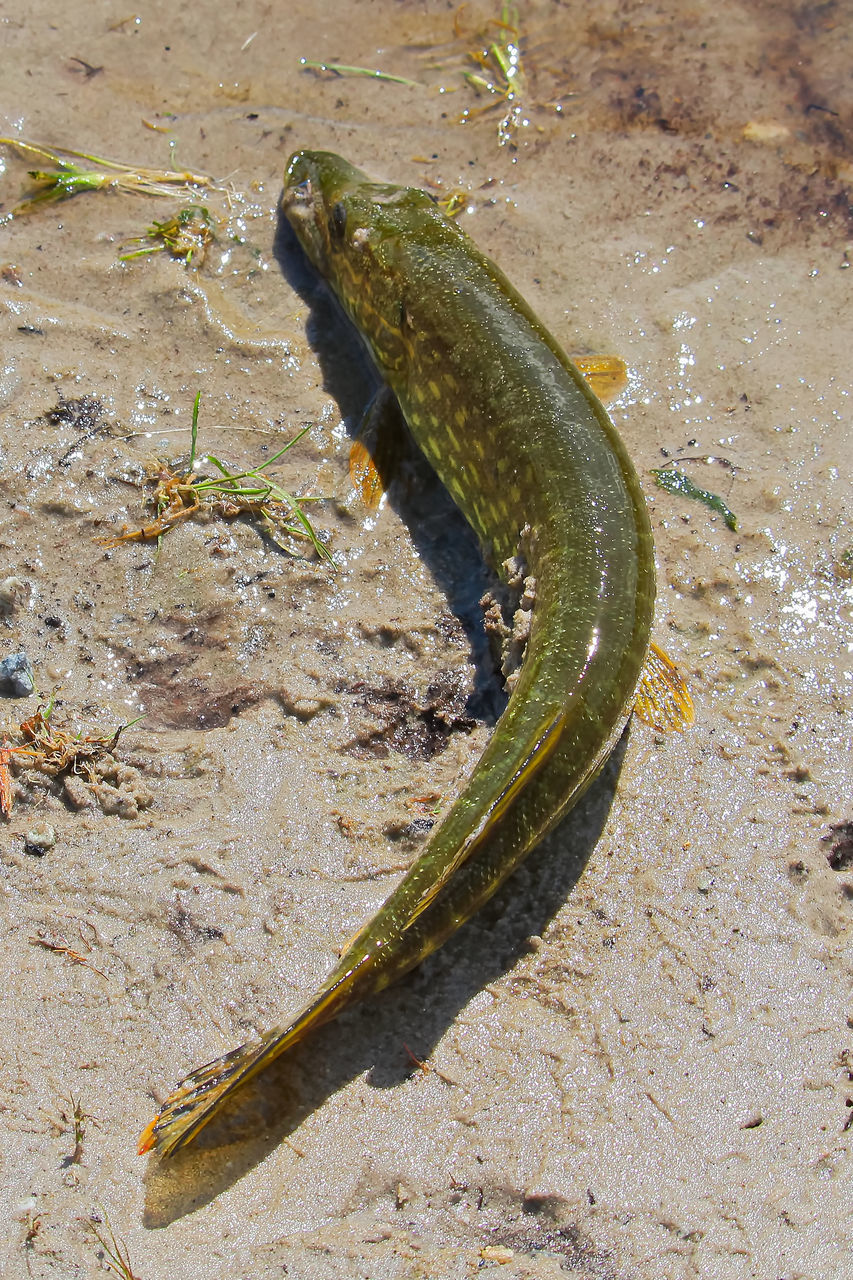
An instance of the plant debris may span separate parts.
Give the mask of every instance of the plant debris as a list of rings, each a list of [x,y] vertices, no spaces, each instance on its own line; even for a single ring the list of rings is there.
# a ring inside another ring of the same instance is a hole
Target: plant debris
[[[701,502],[722,516],[728,528],[733,531],[738,530],[738,518],[718,495],[696,486],[690,478],[677,468],[669,467],[651,471],[657,485],[669,493],[675,495],[681,495]]]
[[[215,238],[215,222],[208,209],[203,205],[190,204],[181,209],[170,218],[162,222],[154,221],[146,230],[144,235],[130,238],[125,245],[128,250],[119,254],[119,261],[128,261],[156,253],[165,251],[175,258],[182,259],[188,268],[195,259],[199,266],[203,263],[209,246]],[[139,245],[143,247],[129,249],[130,245]]]
[[[70,198],[83,192],[109,190],[130,194],[172,196],[178,188],[193,191],[208,189],[221,190],[210,176],[189,171],[176,171],[125,164],[73,149],[40,145],[9,137],[0,137],[0,144],[12,147],[28,159],[48,160],[56,167],[51,170],[36,168],[28,172],[36,187],[35,193],[15,206],[11,212],[17,216],[30,213],[39,206]],[[75,160],[83,160],[95,168],[83,168]]]
[[[314,61],[301,57],[299,61],[301,67],[305,70],[332,74],[339,77],[363,77],[410,86],[419,87],[419,82],[403,77],[394,75],[380,70],[331,62]]]
[[[63,1166],[68,1166],[81,1163],[87,1121],[91,1121],[98,1129],[102,1126],[96,1117],[84,1111],[81,1101],[71,1092],[68,1099],[69,1109],[60,1113],[62,1122],[70,1127],[73,1133],[74,1141],[73,1153],[63,1160]]]
[[[129,780],[118,777],[119,767],[112,754],[122,733],[139,719],[121,724],[110,734],[73,734],[53,723],[57,700],[54,694],[14,730],[5,732],[0,747],[0,811],[6,819],[12,815],[13,797],[10,767],[14,764],[16,772],[36,772],[52,779],[77,775],[90,788],[105,810],[118,812],[123,816],[136,816],[139,808],[150,802],[151,796],[142,790],[134,803],[127,796],[124,803],[112,794],[117,791],[104,779]],[[52,843],[42,835],[36,835],[31,842],[33,849],[43,854]]]
[[[515,146],[515,132],[524,122],[524,107],[522,99],[526,91],[526,84],[521,61],[521,41],[517,8],[504,1],[500,18],[490,20],[490,26],[499,28],[499,39],[490,39],[482,32],[474,37],[489,43],[468,50],[467,59],[479,69],[464,72],[464,79],[478,96],[485,96],[491,99],[478,109],[464,109],[461,118],[462,124],[499,106],[505,109],[497,129],[499,145]],[[462,35],[457,19],[456,28],[457,37]]]
[[[159,540],[177,524],[206,510],[227,519],[247,514],[256,518],[267,536],[281,549],[292,555],[299,555],[293,539],[308,539],[319,557],[334,565],[332,555],[319,537],[303,509],[303,504],[319,499],[312,496],[294,496],[266,476],[266,470],[292,448],[310,430],[310,425],[303,428],[269,459],[248,470],[235,471],[211,453],[201,460],[211,463],[218,474],[207,476],[195,474],[199,409],[201,396],[201,391],[195,397],[192,424],[192,445],[186,471],[177,471],[165,463],[160,463],[147,477],[154,486],[147,503],[157,512],[155,518],[140,528],[97,539],[103,546],[114,547],[126,542]]]
[[[455,188],[436,198],[438,206],[443,211],[446,217],[453,219],[468,209],[471,202],[471,193],[461,188]]]
[[[39,946],[56,954],[64,955],[71,962],[88,968],[106,980],[106,974],[91,963],[87,956],[69,945],[65,937],[60,935],[53,939],[41,935],[28,937],[28,941],[32,945]]]
[[[13,804],[12,784],[10,768],[11,750],[8,738],[4,738],[0,750],[0,812],[6,819],[11,816]]]
[[[123,1280],[142,1280],[133,1270],[126,1243],[116,1237],[107,1214],[103,1212],[102,1217],[93,1215],[88,1225],[101,1246],[108,1269]],[[101,1231],[101,1222],[105,1230]]]

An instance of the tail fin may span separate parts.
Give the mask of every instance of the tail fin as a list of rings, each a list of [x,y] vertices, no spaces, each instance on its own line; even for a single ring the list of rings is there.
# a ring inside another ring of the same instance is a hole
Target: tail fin
[[[240,1087],[313,1029],[329,1019],[352,997],[353,980],[371,958],[366,954],[343,972],[336,970],[314,998],[286,1026],[274,1028],[259,1041],[246,1043],[192,1072],[181,1081],[140,1136],[138,1151],[142,1155],[154,1149],[163,1156],[170,1156],[189,1143]]]

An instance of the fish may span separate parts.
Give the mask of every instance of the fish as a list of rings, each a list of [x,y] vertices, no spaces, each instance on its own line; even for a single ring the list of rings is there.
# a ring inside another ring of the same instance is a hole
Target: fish
[[[326,281],[358,331],[417,443],[471,525],[493,565],[520,582],[530,622],[524,654],[509,700],[472,774],[424,849],[374,916],[354,937],[317,993],[288,1021],[185,1076],[143,1132],[138,1149],[170,1156],[191,1142],[234,1092],[312,1030],[355,1000],[373,995],[420,963],[488,900],[528,853],[568,813],[601,769],[627,725],[649,648],[655,596],[654,552],[649,516],[636,471],[608,415],[580,372],[502,272],[423,190],[378,182],[333,153],[305,150],[293,154],[286,169],[281,209],[310,262]]]

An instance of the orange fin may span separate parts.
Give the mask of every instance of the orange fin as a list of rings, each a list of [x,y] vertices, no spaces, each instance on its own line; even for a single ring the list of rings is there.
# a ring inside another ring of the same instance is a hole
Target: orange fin
[[[692,726],[695,720],[695,713],[692,700],[686,684],[675,665],[659,647],[652,642],[638,683],[634,711],[641,720],[659,732],[683,731]]]
[[[350,480],[365,506],[370,510],[377,509],[386,487],[370,451],[361,439],[356,439],[350,448],[349,467]]]
[[[350,449],[349,472],[353,486],[369,510],[375,510],[398,470],[401,453],[401,441],[406,437],[396,400],[388,387],[383,386],[374,395],[366,409],[356,437]]]
[[[616,397],[626,388],[628,379],[627,365],[620,357],[612,355],[580,355],[572,357],[574,364],[583,375],[587,383],[598,398],[604,402]]]

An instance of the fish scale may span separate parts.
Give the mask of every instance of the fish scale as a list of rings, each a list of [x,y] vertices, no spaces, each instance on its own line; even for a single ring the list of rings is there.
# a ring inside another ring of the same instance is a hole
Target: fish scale
[[[490,897],[530,850],[569,810],[599,771],[625,726],[647,650],[654,600],[653,548],[647,510],[633,466],[607,414],[573,364],[502,273],[423,191],[371,182],[365,174],[332,153],[302,151],[290,158],[282,207],[311,263],[328,281],[397,399],[414,438],[468,519],[497,569],[519,554],[536,587],[530,630],[520,675],[502,717],[471,776],[424,850],[377,913],[357,935],[317,994],[289,1021],[186,1076],[142,1135],[140,1149],[172,1153],[191,1141],[235,1090],[347,1003],[382,989],[434,950]]]

